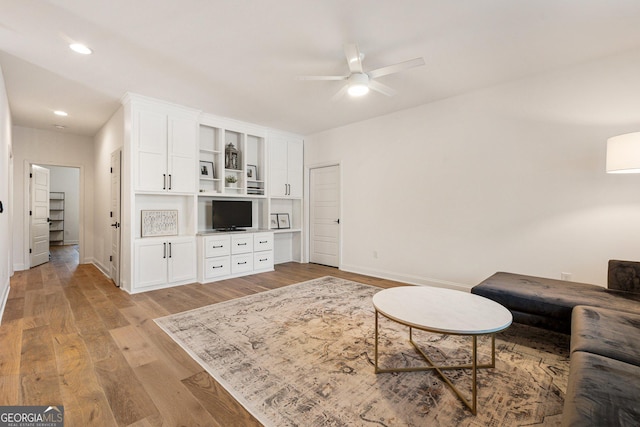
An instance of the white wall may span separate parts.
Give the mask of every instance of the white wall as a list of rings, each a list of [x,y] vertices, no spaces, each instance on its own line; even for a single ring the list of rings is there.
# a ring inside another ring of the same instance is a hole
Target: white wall
[[[471,287],[498,270],[558,278],[562,272],[571,273],[573,280],[605,285],[608,259],[640,260],[640,175],[609,175],[605,173],[606,138],[614,135],[640,130],[640,51],[636,51],[434,103],[305,137],[305,166],[338,162],[342,165],[342,269],[418,283],[450,284]],[[366,102],[386,102],[385,98],[372,93]]]
[[[79,224],[80,201],[79,196],[80,180],[80,169],[67,167],[40,165],[50,170],[50,192],[65,192],[64,211],[64,245],[79,244],[79,237],[80,233]]]
[[[124,138],[124,117],[123,108],[120,108],[102,128],[94,138],[95,151],[94,156],[95,171],[94,180],[95,192],[104,196],[95,198],[94,248],[95,264],[106,273],[109,274],[110,268],[109,256],[111,255],[111,234],[112,230],[110,226],[112,222],[109,216],[111,205],[110,201],[111,185],[109,172],[111,155],[114,151],[123,146]]]
[[[1,320],[9,291],[10,277],[12,275],[11,254],[12,226],[12,214],[13,204],[11,199],[12,165],[11,119],[9,105],[2,72],[0,68],[0,200],[3,206],[3,211],[0,215],[0,322]]]
[[[28,200],[28,163],[76,167],[80,168],[80,218],[79,222],[80,236],[80,263],[86,263],[93,262],[93,237],[94,191],[93,187],[94,159],[93,140],[89,137],[75,135],[68,133],[14,126],[13,131],[14,175],[14,226],[15,232],[13,238],[14,270],[20,270],[28,268],[28,221],[25,213]]]

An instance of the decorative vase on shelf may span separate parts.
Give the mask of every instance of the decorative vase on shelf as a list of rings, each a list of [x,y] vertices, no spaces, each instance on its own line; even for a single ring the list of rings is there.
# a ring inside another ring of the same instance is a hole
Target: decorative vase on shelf
[[[234,147],[233,143],[226,144],[225,153],[225,169],[231,169],[235,170],[239,169],[239,151]]]

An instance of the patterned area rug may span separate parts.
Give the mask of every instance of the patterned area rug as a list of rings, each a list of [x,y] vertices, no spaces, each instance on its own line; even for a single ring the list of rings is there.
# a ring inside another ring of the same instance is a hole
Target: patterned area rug
[[[515,324],[496,336],[496,368],[478,370],[478,414],[474,416],[434,371],[375,375],[373,365],[374,337],[374,310],[370,299],[380,288],[332,277],[326,277],[157,319],[156,323],[172,337],[265,426],[521,426],[559,424],[569,365],[568,357],[569,337]],[[380,327],[380,366],[410,366],[423,364],[408,340],[408,329],[381,316]],[[413,337],[433,360],[470,364],[471,337],[445,336],[417,331]],[[471,395],[471,370],[447,371],[454,384]],[[481,339],[479,343],[480,363],[485,363],[490,356],[490,339]]]

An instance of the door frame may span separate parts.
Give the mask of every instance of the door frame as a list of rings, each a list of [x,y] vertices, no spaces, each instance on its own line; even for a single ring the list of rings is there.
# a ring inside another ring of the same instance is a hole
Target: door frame
[[[340,178],[339,183],[340,193],[339,197],[340,209],[339,213],[340,221],[338,232],[338,237],[339,241],[338,248],[338,269],[342,271],[343,238],[342,240],[343,214],[343,166],[341,161],[333,162],[318,163],[304,167],[304,192],[303,196],[304,208],[304,227],[303,263],[309,263],[310,253],[310,208],[311,170],[315,169],[335,166],[339,168],[339,172]]]
[[[85,195],[85,183],[84,166],[75,164],[65,164],[53,163],[45,161],[39,161],[28,159],[24,159],[24,194],[30,195],[30,179],[29,175],[31,170],[31,165],[53,166],[75,168],[79,169],[79,245],[79,262],[81,265],[84,261],[85,245]],[[30,247],[30,226],[29,211],[31,202],[29,197],[24,197],[24,201],[23,210],[24,214],[23,227],[23,249],[24,269],[27,270],[31,268],[31,263],[29,251]]]

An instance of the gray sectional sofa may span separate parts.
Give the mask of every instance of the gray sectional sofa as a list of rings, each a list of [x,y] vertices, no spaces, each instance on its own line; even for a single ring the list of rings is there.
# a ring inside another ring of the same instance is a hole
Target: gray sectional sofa
[[[640,426],[640,263],[612,260],[609,264],[608,287],[507,273],[496,273],[472,289],[472,293],[487,297],[500,303],[512,311],[515,322],[571,334],[571,355],[569,379],[562,420],[564,426]]]

